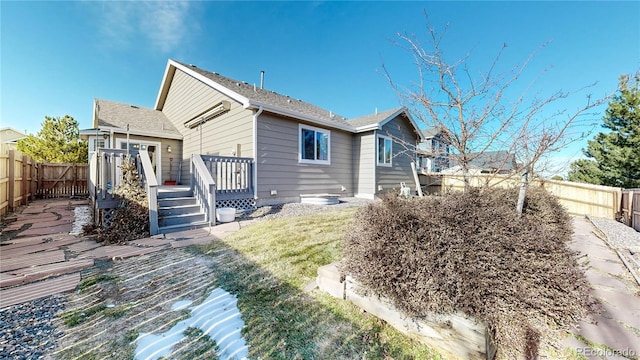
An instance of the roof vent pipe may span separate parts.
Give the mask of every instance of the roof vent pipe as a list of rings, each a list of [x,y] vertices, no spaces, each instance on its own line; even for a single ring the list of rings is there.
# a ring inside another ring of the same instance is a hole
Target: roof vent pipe
[[[263,89],[264,89],[264,78],[265,72],[266,71],[262,70],[260,72],[260,88]]]

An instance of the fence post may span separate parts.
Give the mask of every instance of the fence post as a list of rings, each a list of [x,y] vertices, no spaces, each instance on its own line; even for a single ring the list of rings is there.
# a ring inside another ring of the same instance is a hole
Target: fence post
[[[22,184],[21,188],[22,196],[22,202],[23,206],[28,204],[28,179],[27,175],[28,161],[28,156],[23,154],[22,159]]]
[[[629,213],[628,220],[628,224],[625,224],[633,228],[635,228],[634,219],[634,210],[633,206],[634,192],[633,190],[629,190],[628,193],[628,215]]]
[[[13,213],[15,206],[15,150],[9,150],[8,167],[8,203],[9,211]]]
[[[35,199],[37,194],[38,188],[38,177],[37,179],[38,171],[39,167],[38,166],[32,158],[30,158],[31,163],[30,170],[30,176],[31,180],[30,184],[30,188],[32,199]]]

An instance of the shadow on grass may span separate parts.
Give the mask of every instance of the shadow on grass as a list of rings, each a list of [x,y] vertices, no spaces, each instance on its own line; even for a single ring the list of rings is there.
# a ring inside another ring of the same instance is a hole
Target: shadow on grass
[[[290,359],[356,359],[368,358],[421,359],[440,358],[437,354],[425,346],[407,338],[376,318],[363,313],[346,301],[332,298],[318,290],[307,293],[287,283],[257,264],[249,260],[239,252],[223,242],[216,242],[200,249],[205,253],[220,259],[219,267],[214,270],[215,284],[238,297],[238,305],[246,326],[242,332],[250,347],[249,358]]]

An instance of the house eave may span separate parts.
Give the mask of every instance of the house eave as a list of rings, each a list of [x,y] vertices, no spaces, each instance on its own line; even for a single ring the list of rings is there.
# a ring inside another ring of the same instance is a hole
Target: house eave
[[[112,133],[127,134],[127,130],[122,128],[116,127],[102,126],[96,129],[89,129],[81,130],[80,133],[82,135],[89,136],[93,136],[97,134],[101,135],[108,134]],[[183,136],[178,134],[160,133],[162,132],[145,131],[132,129],[128,131],[129,135],[145,136],[150,137],[170,139],[182,140]]]
[[[265,111],[305,121],[319,125],[354,133],[355,129],[349,125],[328,121],[324,119],[307,115],[302,113],[279,107],[253,100],[248,100],[244,107],[245,109],[256,110],[262,107]]]
[[[368,131],[380,130],[383,128],[382,127],[379,122],[378,124],[373,124],[362,126],[355,128],[355,132],[358,133],[360,133]]]
[[[173,60],[169,59],[165,73],[155,106],[155,110],[162,110],[172,81],[175,74],[176,68],[188,74],[194,78],[204,83],[223,94],[240,103],[246,108],[250,100],[245,97],[216,82]]]
[[[414,128],[416,133],[421,141],[424,140],[424,137],[418,126],[416,122],[413,118],[408,111],[406,107],[402,107],[384,119],[377,123],[360,126],[355,128],[355,132],[358,133],[369,131],[382,130],[383,126],[394,119],[401,114],[404,113],[407,118],[411,124]]]

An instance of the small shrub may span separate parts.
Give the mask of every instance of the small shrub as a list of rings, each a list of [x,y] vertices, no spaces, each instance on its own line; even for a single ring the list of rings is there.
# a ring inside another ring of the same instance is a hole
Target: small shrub
[[[407,315],[420,318],[431,312],[441,313],[460,311],[484,322],[495,335],[500,358],[514,358],[537,352],[537,340],[547,329],[574,322],[586,313],[589,303],[588,287],[582,271],[578,268],[574,253],[567,246],[572,234],[571,220],[556,199],[541,189],[531,188],[528,194],[522,219],[516,215],[517,190],[495,189],[448,194],[444,196],[407,199],[390,196],[359,211],[344,242],[345,255],[343,270],[375,294],[387,297]]]
[[[113,193],[121,197],[121,205],[115,210],[107,226],[97,230],[97,241],[109,244],[122,244],[128,241],[148,237],[149,235],[149,217],[147,197],[145,190],[140,185],[140,179],[134,161],[123,161],[120,167],[122,171],[123,177],[122,183],[113,190]]]

